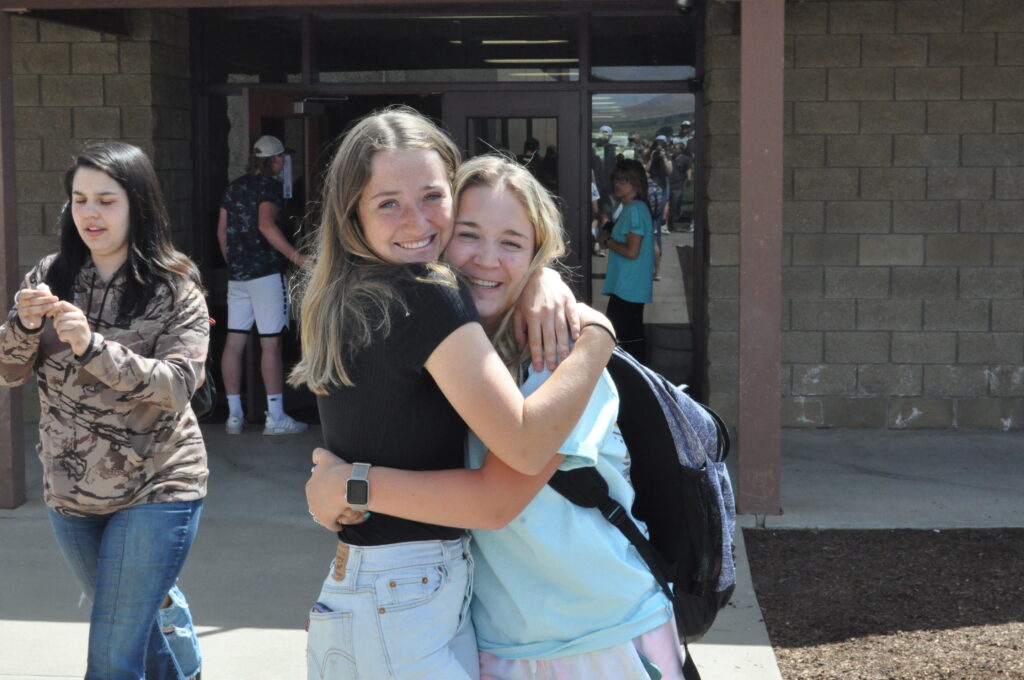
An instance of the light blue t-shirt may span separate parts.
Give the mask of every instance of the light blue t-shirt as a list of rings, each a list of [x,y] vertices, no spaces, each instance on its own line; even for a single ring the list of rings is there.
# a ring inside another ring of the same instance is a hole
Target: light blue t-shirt
[[[545,660],[595,651],[625,642],[656,628],[672,618],[671,605],[631,543],[595,509],[582,508],[568,501],[548,485],[544,487],[518,517],[501,530],[473,530],[472,552],[476,562],[472,614],[479,648],[501,658]],[[631,460],[615,421],[618,415],[618,394],[609,374],[605,370],[582,417],[558,453],[566,454],[561,470],[594,465],[609,484],[610,494],[627,509],[632,507],[634,492],[626,477]],[[467,453],[469,467],[481,467],[486,447],[470,432]],[[529,376],[521,390],[528,396],[551,374],[547,370]]]
[[[637,303],[651,303],[653,290],[654,254],[654,245],[653,224],[649,210],[645,202],[637,199],[624,206],[611,231],[612,239],[625,244],[629,233],[639,234],[642,238],[639,253],[636,259],[631,260],[610,250],[608,254],[608,265],[603,292],[606,296],[613,294],[627,301]]]

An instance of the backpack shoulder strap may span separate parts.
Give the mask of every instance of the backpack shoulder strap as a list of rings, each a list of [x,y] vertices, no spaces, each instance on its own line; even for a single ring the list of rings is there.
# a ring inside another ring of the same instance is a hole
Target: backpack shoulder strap
[[[571,502],[582,507],[595,508],[614,526],[624,535],[637,550],[670,601],[674,598],[667,575],[668,571],[663,559],[643,534],[623,506],[610,496],[607,483],[595,468],[580,468],[568,471],[557,471],[547,483]]]
[[[716,460],[719,462],[724,461],[727,457],[731,447],[731,440],[728,429],[718,414],[708,406],[704,404],[700,404],[701,408],[709,415],[714,422],[717,434],[717,453]]]
[[[552,477],[547,484],[571,502],[582,507],[598,509],[604,517],[624,535],[637,550],[670,602],[674,605],[675,599],[667,575],[667,567],[662,557],[647,539],[622,505],[609,495],[609,488],[606,481],[595,468],[580,468],[567,471],[559,470]],[[701,680],[701,676],[693,661],[685,637],[681,637],[684,650],[683,674],[684,680]]]

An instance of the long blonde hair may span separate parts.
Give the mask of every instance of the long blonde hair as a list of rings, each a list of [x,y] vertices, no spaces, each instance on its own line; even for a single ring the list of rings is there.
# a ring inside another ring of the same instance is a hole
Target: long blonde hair
[[[380,258],[369,245],[358,217],[357,204],[370,179],[372,158],[379,150],[430,149],[439,153],[451,179],[461,159],[458,149],[446,133],[425,117],[409,107],[392,107],[369,115],[360,120],[346,133],[333,158],[324,179],[321,221],[314,249],[315,264],[311,270],[301,273],[293,287],[301,325],[301,359],[290,373],[289,385],[306,385],[313,393],[324,394],[333,387],[354,385],[345,366],[359,350],[367,346],[376,332],[389,333],[391,315],[397,309],[404,309],[404,303],[394,286],[395,265]],[[453,279],[446,267],[429,264],[451,283]]]
[[[565,238],[560,211],[550,193],[527,169],[510,159],[499,155],[483,155],[467,160],[456,173],[454,185],[454,199],[457,207],[464,192],[473,187],[503,187],[518,199],[534,229],[535,239],[534,254],[526,274],[518,285],[511,305],[504,313],[496,331],[491,338],[496,350],[515,378],[520,379],[520,368],[529,353],[528,347],[520,349],[515,339],[513,321],[515,305],[527,282],[541,268],[554,265],[566,252]]]

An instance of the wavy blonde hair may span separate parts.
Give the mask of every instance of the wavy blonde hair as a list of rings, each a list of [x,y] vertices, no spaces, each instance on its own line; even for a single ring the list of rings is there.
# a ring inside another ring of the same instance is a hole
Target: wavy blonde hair
[[[460,161],[460,153],[450,137],[430,120],[409,107],[392,107],[363,117],[345,134],[324,177],[320,227],[313,238],[315,263],[311,270],[301,272],[293,285],[293,295],[299,310],[301,359],[290,373],[288,383],[294,386],[304,385],[317,394],[325,394],[333,387],[354,385],[345,367],[357,352],[368,345],[376,332],[389,333],[391,314],[406,307],[394,285],[395,265],[382,259],[369,245],[358,217],[357,204],[370,179],[372,158],[381,150],[429,149],[439,153],[451,180]],[[440,273],[442,281],[454,286],[454,277],[443,265],[427,265]]]
[[[552,195],[527,169],[507,157],[499,155],[483,155],[467,160],[456,173],[454,185],[456,212],[463,193],[474,187],[502,187],[518,199],[534,229],[534,254],[526,274],[517,286],[512,302],[504,312],[501,321],[491,339],[497,352],[516,379],[522,380],[520,368],[529,354],[529,347],[520,349],[514,335],[513,319],[516,302],[530,278],[542,268],[556,265],[566,251],[566,243],[561,214]]]

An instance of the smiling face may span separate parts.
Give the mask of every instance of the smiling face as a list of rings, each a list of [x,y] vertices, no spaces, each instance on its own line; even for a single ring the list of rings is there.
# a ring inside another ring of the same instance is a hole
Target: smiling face
[[[377,152],[371,162],[371,175],[357,202],[357,211],[365,240],[377,255],[384,260],[396,264],[426,263],[436,261],[451,237],[453,216],[450,180],[444,162],[436,151],[429,149],[391,149]]]
[[[484,326],[488,333],[493,333],[501,321],[503,314],[513,305],[520,290],[520,284],[529,271],[534,256],[536,240],[535,229],[517,196],[504,187],[474,186],[464,191],[460,197],[454,235],[446,253],[447,261],[468,279],[470,291]]]
[[[72,218],[80,236],[91,252],[93,261],[101,271],[113,273],[127,260],[130,210],[128,197],[123,187],[105,172],[89,167],[81,167],[76,171],[72,182],[71,203]]]

